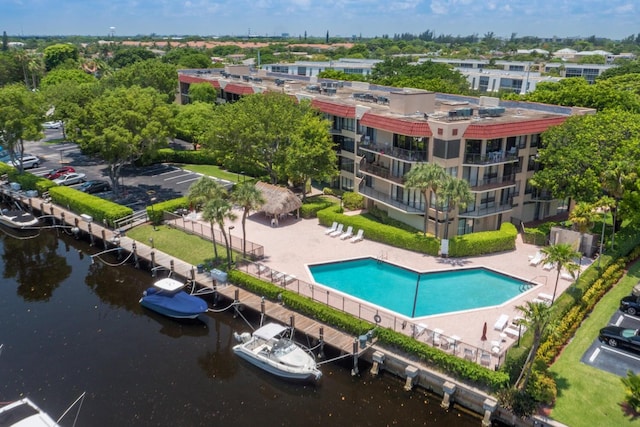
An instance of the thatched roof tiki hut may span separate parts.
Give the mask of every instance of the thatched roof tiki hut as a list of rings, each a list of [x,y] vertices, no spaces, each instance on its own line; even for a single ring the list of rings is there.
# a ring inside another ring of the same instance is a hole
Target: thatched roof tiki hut
[[[302,205],[300,198],[295,195],[292,191],[286,188],[277,186],[263,182],[256,182],[256,188],[260,190],[265,201],[260,210],[265,213],[268,217],[272,217],[272,226],[278,226],[278,218],[285,216],[292,212],[296,211],[296,217],[299,217],[299,209]]]

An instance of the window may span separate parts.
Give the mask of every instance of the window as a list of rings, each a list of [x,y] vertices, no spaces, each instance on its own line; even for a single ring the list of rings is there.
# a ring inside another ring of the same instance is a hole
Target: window
[[[458,158],[460,154],[460,146],[461,142],[459,139],[450,141],[434,138],[434,149],[433,153],[434,157],[437,157],[443,159],[447,159]]]
[[[437,130],[437,134],[441,136],[444,134],[443,129],[444,128],[438,128]]]
[[[287,66],[274,65],[272,68],[272,72],[277,73],[289,74],[289,67]]]
[[[540,138],[540,134],[533,134],[530,139],[531,143],[530,144],[531,147],[537,147],[539,146]]]
[[[303,66],[298,66],[297,73],[298,75],[302,76],[306,76],[307,71],[307,67]]]
[[[458,134],[458,130],[459,129],[456,128],[452,129],[452,134],[453,136],[457,136]]]

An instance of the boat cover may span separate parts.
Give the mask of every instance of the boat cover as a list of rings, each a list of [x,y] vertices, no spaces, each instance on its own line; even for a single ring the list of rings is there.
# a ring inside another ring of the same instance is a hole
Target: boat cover
[[[253,332],[253,336],[261,339],[268,340],[280,334],[288,329],[288,327],[284,326],[274,323],[269,323]]]
[[[154,287],[156,287],[164,291],[173,292],[180,290],[186,285],[174,279],[168,278],[164,278],[159,280],[154,283]]]
[[[172,312],[183,314],[198,314],[206,312],[208,307],[205,301],[198,297],[190,295],[183,291],[175,293],[168,293],[154,287],[152,287],[147,289],[142,299],[143,302],[148,306],[152,306],[159,307]]]

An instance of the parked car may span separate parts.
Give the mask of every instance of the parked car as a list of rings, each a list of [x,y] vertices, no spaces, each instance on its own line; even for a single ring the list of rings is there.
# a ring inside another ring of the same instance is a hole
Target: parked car
[[[22,164],[24,169],[33,168],[38,167],[40,163],[40,159],[36,156],[28,155],[24,155],[22,158]],[[20,159],[17,159],[13,161],[10,160],[6,162],[9,165],[17,168],[20,164]]]
[[[65,186],[81,183],[85,181],[85,174],[83,173],[72,172],[62,175],[58,178],[53,180],[53,182],[59,185],[67,185]]]
[[[44,129],[59,129],[62,127],[63,123],[62,121],[48,121],[42,124]]]
[[[111,190],[111,185],[107,181],[99,180],[90,180],[85,182],[78,187],[78,190],[91,194],[109,191]]]
[[[634,295],[630,295],[625,297],[620,300],[620,305],[619,309],[622,311],[627,313],[631,315],[635,315],[640,313],[640,300],[639,302],[640,297]]]
[[[629,329],[617,326],[608,326],[601,329],[599,333],[599,340],[604,343],[612,347],[618,348],[623,348],[633,350],[640,351],[640,330],[636,329]]]
[[[45,177],[45,178],[53,180],[58,178],[63,175],[73,172],[76,172],[74,168],[70,166],[66,166],[55,169],[53,169],[43,176]]]

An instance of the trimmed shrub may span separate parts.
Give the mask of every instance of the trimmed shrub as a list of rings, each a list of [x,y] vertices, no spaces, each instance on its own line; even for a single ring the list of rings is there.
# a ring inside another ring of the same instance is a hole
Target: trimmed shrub
[[[313,218],[317,217],[317,212],[330,206],[335,205],[335,203],[328,198],[320,196],[321,197],[313,197],[308,199],[302,206],[300,210],[301,216],[306,219]]]
[[[130,207],[123,206],[102,198],[81,192],[72,188],[61,186],[54,186],[49,191],[52,201],[57,204],[66,207],[77,214],[87,214],[93,217],[94,221],[102,223],[108,226],[113,226],[114,221],[132,215],[133,211]]]
[[[148,206],[146,209],[147,214],[152,224],[157,225],[163,222],[164,216],[164,212],[174,212],[180,209],[185,209],[189,207],[189,203],[187,197],[181,197],[174,199],[170,200],[161,202]]]
[[[480,232],[452,237],[449,242],[449,256],[453,257],[476,256],[484,254],[506,251],[515,249],[517,230],[513,224],[509,223],[503,223],[499,231],[492,231]]]
[[[431,255],[437,255],[439,250],[439,241],[430,235],[425,236],[420,232],[416,231],[412,232],[377,222],[363,215],[349,216],[344,215],[338,212],[340,208],[339,206],[333,206],[317,212],[318,219],[322,225],[329,226],[335,221],[344,224],[345,227],[352,226],[354,230],[363,229],[365,238],[371,240],[391,245],[397,247]]]
[[[164,148],[157,151],[155,155],[153,156],[152,161],[156,162],[171,163],[196,164],[220,165],[218,159],[214,154],[207,150],[200,150],[196,151],[192,150],[176,150],[168,148]]]
[[[352,192],[345,192],[342,196],[342,202],[345,209],[352,210],[356,210],[364,208],[364,197],[360,194]]]

